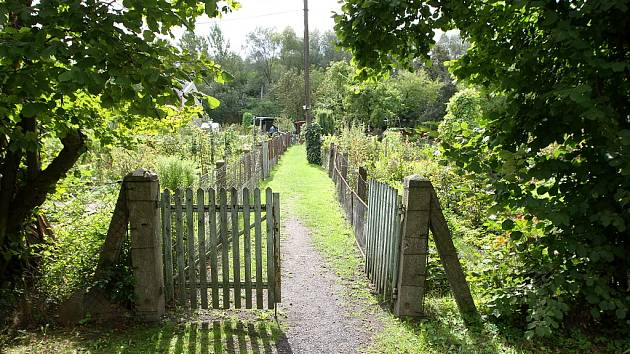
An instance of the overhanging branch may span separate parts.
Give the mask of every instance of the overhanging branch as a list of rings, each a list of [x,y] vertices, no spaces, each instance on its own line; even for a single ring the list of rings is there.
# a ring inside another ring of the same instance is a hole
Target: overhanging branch
[[[86,136],[78,129],[69,132],[61,141],[64,147],[49,165],[34,178],[20,188],[13,199],[12,208],[9,213],[8,226],[7,231],[12,232],[17,231],[19,227],[26,219],[33,209],[43,204],[49,191],[73,166],[83,151],[85,144]]]

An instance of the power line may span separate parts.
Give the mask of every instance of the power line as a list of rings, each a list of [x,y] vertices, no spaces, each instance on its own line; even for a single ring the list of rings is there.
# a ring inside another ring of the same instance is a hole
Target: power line
[[[302,9],[297,9],[295,10],[283,11],[279,12],[267,13],[254,16],[249,16],[225,19],[221,18],[215,18],[208,21],[197,22],[196,25],[200,25],[209,24],[220,22],[230,22],[244,20],[259,18],[272,16],[291,13],[297,13],[302,11]]]

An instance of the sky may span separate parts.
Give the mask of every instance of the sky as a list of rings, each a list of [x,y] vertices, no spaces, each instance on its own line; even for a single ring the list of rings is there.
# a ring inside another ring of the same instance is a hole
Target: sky
[[[239,0],[242,8],[219,19],[210,19],[206,16],[200,17],[197,22],[195,32],[203,36],[207,35],[212,24],[217,23],[230,43],[232,51],[243,53],[246,35],[258,27],[270,27],[280,30],[291,26],[301,38],[304,30],[303,23],[303,0]],[[333,29],[334,23],[331,12],[340,12],[341,6],[337,0],[310,0],[309,5],[309,31],[318,30],[322,32]],[[183,28],[173,33],[179,38],[183,32]]]

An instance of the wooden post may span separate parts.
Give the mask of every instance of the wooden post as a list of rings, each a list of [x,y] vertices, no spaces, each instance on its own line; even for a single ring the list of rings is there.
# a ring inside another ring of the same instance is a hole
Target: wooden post
[[[404,219],[402,227],[402,236],[399,255],[399,272],[397,288],[397,297],[394,306],[394,313],[400,317],[419,317],[423,315],[423,301],[426,290],[426,272],[428,249],[429,222],[431,207],[431,194],[432,190],[431,183],[427,179],[416,175],[405,177],[403,198],[404,212]]]
[[[342,154],[343,158],[341,169],[341,174],[344,180],[345,179],[347,182],[348,170],[348,162],[349,156],[348,152],[345,152]]]
[[[161,237],[160,233],[159,182],[157,175],[144,170],[140,169],[125,177],[127,207],[129,212],[129,219],[131,238],[131,253],[133,270],[135,282],[135,299],[136,311],[140,318],[147,321],[158,321],[165,312],[164,282]]]
[[[217,190],[221,189],[222,188],[226,188],[226,170],[225,166],[226,166],[225,162],[221,160],[220,160],[215,163],[215,170],[216,174],[215,178],[215,185]]]
[[[443,266],[458,307],[465,320],[473,320],[477,319],[478,315],[469,287],[455,249],[448,226],[443,214],[436,194],[431,186],[431,201],[430,224],[431,231]]]
[[[266,179],[269,175],[269,141],[266,141],[262,143],[262,174],[263,172],[262,180]]]
[[[358,171],[357,188],[357,195],[363,202],[367,204],[367,170],[363,167],[359,167]]]
[[[328,172],[330,179],[331,177],[332,179],[334,170],[335,144],[331,142],[328,156]]]

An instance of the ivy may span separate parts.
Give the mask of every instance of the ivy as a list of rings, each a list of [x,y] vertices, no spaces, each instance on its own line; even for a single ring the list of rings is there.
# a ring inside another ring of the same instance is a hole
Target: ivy
[[[321,152],[321,141],[322,129],[318,123],[312,123],[305,129],[305,135],[307,155],[307,161],[311,164],[321,165],[322,161]]]

